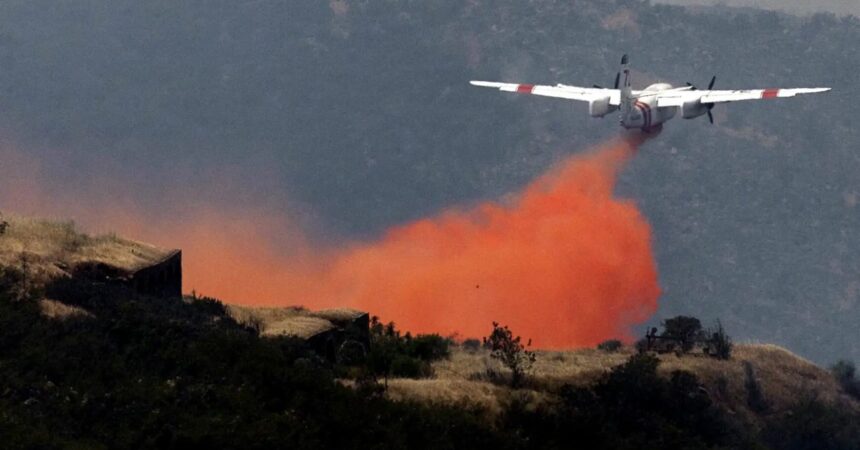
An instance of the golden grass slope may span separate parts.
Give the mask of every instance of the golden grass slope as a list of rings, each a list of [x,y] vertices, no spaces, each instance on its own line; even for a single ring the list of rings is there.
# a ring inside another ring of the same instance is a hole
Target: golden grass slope
[[[564,384],[589,385],[614,367],[623,363],[635,352],[629,347],[613,353],[590,349],[567,351],[537,351],[538,358],[526,388],[517,390],[489,381],[486,375],[488,371],[505,372],[485,349],[472,352],[458,347],[453,350],[450,360],[434,362],[435,378],[423,380],[389,379],[388,397],[395,400],[413,400],[453,404],[470,403],[484,407],[491,413],[499,412],[514,396],[532,406],[553,400],[556,389]],[[698,355],[658,355],[661,361],[658,371],[667,377],[674,370],[685,370],[695,374],[716,404],[755,423],[756,415],[747,404],[747,394],[745,364],[751,364],[756,378],[772,413],[789,411],[799,399],[813,397],[830,404],[837,403],[860,409],[857,401],[846,395],[832,375],[826,370],[776,345],[736,344],[732,360],[722,361]]]
[[[24,267],[41,281],[57,276],[61,276],[79,263],[102,263],[127,272],[133,272],[148,265],[158,262],[172,253],[172,251],[111,235],[91,236],[77,231],[73,222],[59,222],[15,216],[3,215],[0,219],[8,222],[8,226],[0,238],[0,266]]]
[[[301,307],[251,307],[235,305],[227,305],[228,314],[236,321],[247,326],[259,328],[262,335],[269,336],[285,335],[306,339],[318,334],[331,330],[337,327],[333,322],[344,321],[352,321],[365,314],[364,312],[345,308],[316,311],[311,311]]]

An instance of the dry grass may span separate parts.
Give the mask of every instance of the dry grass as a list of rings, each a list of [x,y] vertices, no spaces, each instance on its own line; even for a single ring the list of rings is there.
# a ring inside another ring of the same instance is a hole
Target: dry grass
[[[330,330],[336,327],[330,321],[320,318],[308,316],[297,316],[267,325],[262,331],[262,335],[273,336],[283,335],[288,336],[293,336],[305,339]]]
[[[261,334],[270,336],[283,335],[294,336],[306,339],[310,337],[336,328],[332,321],[351,321],[366,313],[350,309],[333,309],[313,312],[301,307],[248,307],[236,305],[227,305],[228,314],[236,321],[247,326],[256,327],[260,329]]]
[[[273,307],[250,307],[230,304],[226,305],[228,314],[235,320],[241,324],[250,325],[255,321],[261,322],[264,326],[297,316],[306,314],[307,310],[301,307],[285,307],[281,308]]]
[[[451,379],[391,379],[388,384],[386,395],[389,399],[397,401],[410,400],[432,404],[461,405],[480,408],[492,416],[496,416],[504,411],[505,407],[513,401],[517,401],[529,408],[534,408],[543,403],[551,401],[551,396],[539,391],[528,389],[512,390],[503,386],[498,386],[487,382]]]
[[[626,361],[634,352],[630,347],[611,353],[590,349],[567,351],[540,351],[526,390],[512,391],[506,386],[491,382],[487,372],[505,375],[506,371],[483,349],[471,352],[458,347],[453,350],[450,360],[434,362],[435,379],[423,380],[391,380],[388,394],[389,398],[451,403],[473,403],[486,408],[491,412],[499,412],[504,404],[510,400],[512,392],[527,393],[536,404],[553,400],[556,389],[564,384],[585,385],[593,383],[603,374]],[[753,420],[755,415],[747,405],[747,393],[745,382],[744,361],[750,362],[772,413],[788,410],[802,395],[815,397],[827,403],[841,402],[851,407],[860,409],[859,403],[845,395],[834,378],[824,369],[777,346],[754,344],[736,345],[731,361],[723,361],[696,355],[679,357],[673,354],[660,355],[661,363],[658,370],[665,377],[675,370],[686,370],[695,374],[716,403]]]
[[[117,237],[113,235],[90,236],[77,231],[73,222],[55,222],[46,220],[4,215],[1,219],[7,221],[9,225],[4,234],[0,235],[0,266],[26,267],[28,272],[44,282],[53,277],[61,276],[76,265],[82,263],[103,263],[130,272],[159,261],[167,256],[172,252],[146,244]]]
[[[67,305],[58,301],[47,299],[43,299],[39,301],[39,305],[42,315],[51,319],[62,320],[77,318],[90,318],[95,317],[91,313],[82,308],[74,306]]]
[[[313,316],[333,321],[349,322],[357,319],[366,314],[365,312],[348,308],[338,308],[332,309],[320,310],[312,313]]]

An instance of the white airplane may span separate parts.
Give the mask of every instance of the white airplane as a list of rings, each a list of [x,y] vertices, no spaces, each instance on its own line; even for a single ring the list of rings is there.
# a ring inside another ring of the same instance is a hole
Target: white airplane
[[[614,90],[596,85],[592,88],[572,86],[561,84],[554,86],[477,81],[471,81],[471,85],[496,88],[502,91],[561,98],[588,102],[590,116],[595,117],[602,117],[620,109],[620,123],[623,128],[649,131],[661,128],[663,123],[671,119],[678,113],[685,119],[690,119],[707,114],[711,123],[714,123],[711,111],[716,104],[738,101],[793,97],[800,94],[809,94],[827,92],[830,88],[766,89],[744,90],[712,90],[717,77],[712,78],[707,90],[699,90],[690,83],[683,87],[675,87],[666,83],[653,84],[641,90],[632,90],[628,56],[624,55],[621,62],[623,70],[616,75]],[[622,72],[624,76],[623,86],[619,89]]]

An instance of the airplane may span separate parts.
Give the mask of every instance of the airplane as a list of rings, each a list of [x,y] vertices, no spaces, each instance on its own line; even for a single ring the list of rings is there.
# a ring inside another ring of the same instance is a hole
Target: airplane
[[[770,89],[738,90],[713,90],[716,80],[716,75],[712,78],[707,90],[701,90],[689,83],[683,87],[674,87],[667,83],[658,83],[650,85],[643,90],[632,90],[628,55],[623,55],[621,63],[621,71],[616,74],[614,89],[610,89],[597,85],[591,88],[557,84],[556,86],[476,81],[469,82],[475,86],[496,88],[501,91],[560,98],[588,102],[591,117],[603,117],[620,109],[620,125],[627,129],[641,129],[647,132],[661,129],[663,124],[678,114],[685,119],[692,119],[707,114],[712,125],[714,121],[712,110],[716,104],[747,100],[755,100],[793,97],[800,94],[810,94],[828,92],[831,88]],[[623,85],[619,88],[622,72],[624,77]]]

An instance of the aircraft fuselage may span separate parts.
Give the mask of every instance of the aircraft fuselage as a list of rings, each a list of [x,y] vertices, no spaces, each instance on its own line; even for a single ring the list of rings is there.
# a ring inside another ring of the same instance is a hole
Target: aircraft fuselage
[[[678,108],[674,106],[666,107],[658,107],[657,102],[657,93],[673,89],[672,85],[665,83],[657,83],[649,86],[639,95],[634,99],[631,106],[628,111],[622,114],[620,122],[622,127],[629,129],[641,129],[648,130],[659,126],[665,122],[671,119],[676,115]]]

